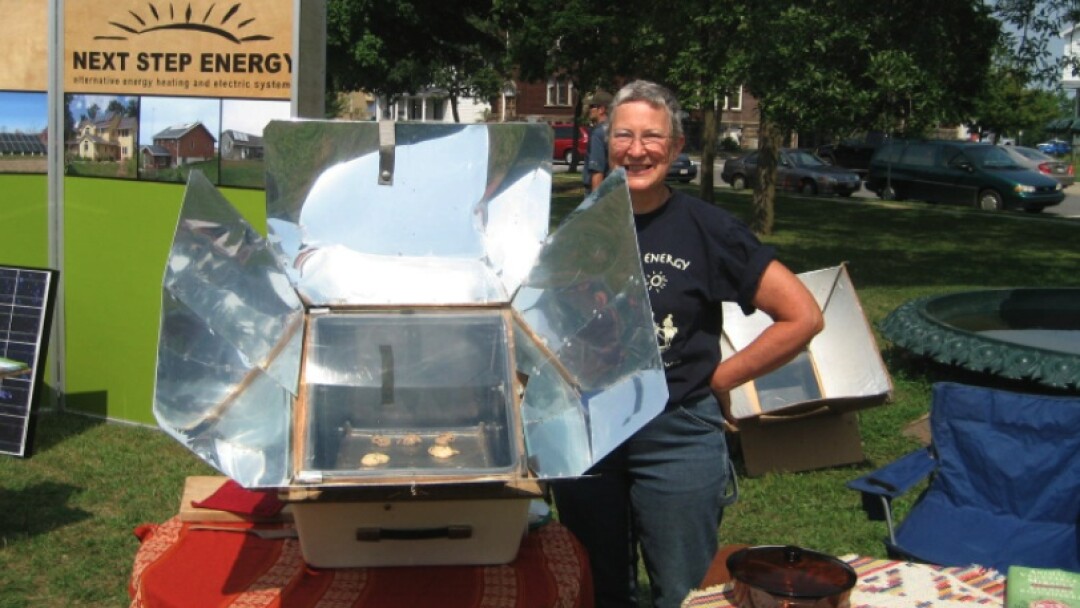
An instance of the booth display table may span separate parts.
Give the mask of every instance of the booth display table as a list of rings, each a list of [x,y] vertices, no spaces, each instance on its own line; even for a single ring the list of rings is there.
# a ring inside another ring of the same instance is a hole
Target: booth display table
[[[262,538],[244,529],[286,529],[284,524],[263,525],[213,522],[214,528],[233,528],[237,531],[198,529],[204,524],[184,521],[178,516],[161,524],[140,526],[135,532],[142,542],[136,556],[129,587],[133,608],[164,608],[233,606],[298,608],[316,606],[332,608],[434,606],[446,608],[487,608],[550,607],[587,608],[593,606],[593,593],[586,554],[577,540],[561,525],[553,521],[531,531],[524,537],[516,560],[507,565],[314,569],[305,564],[297,538]]]
[[[942,567],[852,555],[847,555],[840,558],[852,566],[858,575],[858,580],[851,596],[851,606],[863,608],[910,608],[916,606],[931,606],[935,608],[1000,607],[1004,604],[1006,578],[1004,574],[992,569],[978,566],[964,567]],[[713,562],[701,588],[691,592],[683,604],[683,608],[734,608],[734,595],[725,564],[727,556],[742,546],[722,547]]]

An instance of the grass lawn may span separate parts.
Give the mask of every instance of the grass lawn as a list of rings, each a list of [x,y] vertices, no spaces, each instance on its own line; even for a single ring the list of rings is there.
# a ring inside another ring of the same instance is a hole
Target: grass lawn
[[[131,531],[137,524],[163,521],[177,512],[185,476],[214,473],[181,446],[155,429],[103,421],[61,412],[43,412],[38,421],[35,453],[30,459],[0,458],[0,608],[22,607],[127,606],[126,585],[138,543]],[[777,246],[784,261],[798,273],[846,262],[864,309],[873,325],[904,301],[919,296],[990,287],[1045,286],[1080,287],[1080,222],[1016,213],[985,213],[967,209],[916,204],[883,204],[877,201],[782,197],[777,201],[775,234],[765,240]],[[740,479],[741,502],[729,509],[720,532],[721,542],[798,544],[834,554],[855,553],[882,556],[883,523],[865,521],[857,495],[843,487],[848,480],[915,447],[915,443],[901,434],[902,427],[927,412],[931,382],[942,379],[965,379],[954,371],[933,366],[889,348],[879,340],[895,386],[894,402],[860,412],[860,426],[868,463],[795,474],[776,474]],[[553,213],[559,218],[580,201],[579,175],[557,175]],[[718,191],[720,205],[745,218],[750,213],[750,194]],[[899,503],[901,513],[910,502]]]
[[[223,186],[255,188],[265,187],[266,173],[265,163],[261,160],[230,160],[222,159],[221,164],[221,181]]]

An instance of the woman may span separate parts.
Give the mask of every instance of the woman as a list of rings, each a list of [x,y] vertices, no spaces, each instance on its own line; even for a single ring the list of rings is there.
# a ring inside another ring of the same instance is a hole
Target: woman
[[[702,579],[717,549],[717,535],[731,479],[724,429],[732,389],[791,360],[824,325],[817,303],[798,278],[775,258],[775,250],[761,244],[748,228],[722,209],[667,187],[666,172],[685,144],[677,101],[669,90],[652,82],[634,81],[616,93],[609,116],[609,161],[612,168],[624,168],[630,193],[639,245],[669,390],[669,400],[664,411],[593,468],[589,477],[559,483],[553,488],[560,519],[579,537],[589,552],[598,607],[636,606],[636,565],[639,546],[650,582],[654,607],[676,607]],[[759,308],[775,321],[753,342],[726,360],[720,360],[719,340],[722,326],[720,306],[723,301],[736,301],[747,314]]]

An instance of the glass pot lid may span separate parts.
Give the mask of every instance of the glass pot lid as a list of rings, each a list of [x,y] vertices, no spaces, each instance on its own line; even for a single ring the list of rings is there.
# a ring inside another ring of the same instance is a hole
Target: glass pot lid
[[[824,598],[848,591],[855,585],[857,578],[855,571],[846,563],[832,556],[795,546],[776,545],[749,547],[735,552],[727,559],[727,565],[733,579],[776,596],[795,598]]]

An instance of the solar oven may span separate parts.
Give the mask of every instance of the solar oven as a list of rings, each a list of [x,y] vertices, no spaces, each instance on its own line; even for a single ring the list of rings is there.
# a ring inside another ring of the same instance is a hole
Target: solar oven
[[[579,476],[662,410],[667,396],[624,177],[619,171],[549,234],[551,186],[551,128],[538,124],[447,125],[420,123],[274,121],[266,128],[266,237],[251,226],[204,177],[194,171],[187,187],[164,277],[154,412],[161,427],[212,466],[247,488],[276,491],[291,504],[305,559],[320,567],[503,562],[512,560],[526,526],[528,506],[549,479]]]

